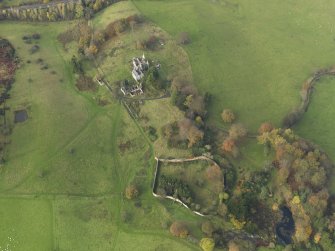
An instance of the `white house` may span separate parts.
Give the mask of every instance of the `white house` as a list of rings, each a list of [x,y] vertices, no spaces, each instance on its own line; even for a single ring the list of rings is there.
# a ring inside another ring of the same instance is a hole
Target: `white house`
[[[132,63],[133,64],[132,75],[135,80],[135,81],[139,82],[144,76],[146,70],[147,71],[149,68],[149,62],[150,61],[146,60],[144,53],[143,53],[142,57],[139,57],[133,58]]]

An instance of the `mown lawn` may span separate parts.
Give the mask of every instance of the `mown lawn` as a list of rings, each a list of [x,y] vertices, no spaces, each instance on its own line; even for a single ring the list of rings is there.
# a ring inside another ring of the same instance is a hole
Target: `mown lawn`
[[[0,216],[1,220],[0,229],[0,251],[9,250],[52,250],[53,246],[53,219],[52,206],[50,201],[35,199],[35,200],[12,198],[0,198]]]
[[[220,112],[225,108],[234,109],[241,120],[254,133],[262,121],[271,121],[279,126],[284,115],[295,105],[299,102],[299,90],[301,83],[317,69],[329,66],[334,64],[335,47],[334,36],[335,28],[331,22],[335,6],[335,2],[327,0],[317,1],[276,1],[259,0],[255,1],[239,0],[235,1],[223,0],[212,1],[198,0],[182,0],[158,1],[136,0],[134,3],[143,14],[175,37],[182,31],[189,32],[193,43],[184,47],[188,53],[192,67],[194,81],[201,91],[210,91],[214,96],[212,106],[210,107],[211,121],[215,123],[221,123]]]

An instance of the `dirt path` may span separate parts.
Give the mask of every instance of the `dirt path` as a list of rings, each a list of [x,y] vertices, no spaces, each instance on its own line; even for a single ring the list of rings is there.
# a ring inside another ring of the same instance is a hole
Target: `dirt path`
[[[135,98],[124,96],[120,98],[124,100],[141,101],[145,101],[158,100],[168,98],[171,96],[169,92],[167,92],[163,95],[158,97],[150,97],[144,98],[146,97],[140,98],[142,97],[138,98]]]

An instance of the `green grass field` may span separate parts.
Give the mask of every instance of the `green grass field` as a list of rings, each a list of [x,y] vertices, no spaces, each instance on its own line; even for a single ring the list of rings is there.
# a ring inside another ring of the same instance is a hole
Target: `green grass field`
[[[0,233],[0,251],[9,250],[52,250],[53,246],[53,215],[51,201],[37,199],[31,200],[23,198],[0,198],[0,214],[1,218]]]
[[[24,123],[15,126],[11,139],[13,143],[8,146],[8,164],[1,176],[1,190],[8,191],[27,192],[31,191],[44,193],[48,192],[57,193],[87,193],[94,194],[109,191],[113,185],[108,181],[111,174],[111,156],[107,153],[110,151],[108,135],[119,126],[111,121],[116,120],[113,116],[121,109],[119,105],[114,104],[103,110],[84,95],[74,89],[71,67],[68,63],[69,58],[59,52],[61,48],[56,41],[57,32],[65,28],[61,25],[54,25],[52,30],[44,25],[18,25],[12,24],[8,25],[2,24],[1,31],[5,34],[13,34],[9,31],[17,26],[17,34],[7,36],[18,49],[18,53],[22,61],[22,65],[16,76],[16,82],[11,93],[14,98],[10,100],[9,104],[13,110],[24,107],[28,109],[29,120]],[[43,35],[39,42],[40,51],[32,55],[29,54],[29,48],[33,45],[27,45],[22,42],[21,36],[38,31]],[[35,61],[41,57],[49,66],[49,70],[40,70],[40,66]],[[97,166],[101,169],[101,173],[94,170]],[[64,176],[68,177],[65,185],[63,180]],[[99,137],[94,136],[94,132],[99,132]],[[31,60],[30,65],[25,61]],[[51,71],[57,72],[53,75]]]
[[[180,119],[183,115],[166,100],[146,101],[140,114],[149,118],[150,123],[133,121],[121,104],[115,101],[104,107],[99,106],[95,100],[100,95],[109,95],[108,91],[100,87],[97,93],[78,92],[69,59],[77,50],[72,43],[66,52],[56,37],[77,21],[44,24],[38,23],[0,22],[0,36],[8,39],[14,45],[21,60],[8,104],[11,108],[9,122],[14,127],[6,153],[6,164],[0,167],[0,241],[0,250],[53,250],[200,250],[186,240],[171,237],[166,225],[176,219],[188,222],[192,234],[200,238],[199,217],[177,204],[154,198],[151,193],[154,170],[154,156],[187,157],[190,152],[166,148],[159,129],[162,125]],[[329,0],[315,1],[274,1],[258,0],[257,4],[246,0],[227,1],[181,0],[159,1],[138,0],[121,2],[109,7],[97,15],[92,22],[96,29],[101,29],[116,19],[141,12],[154,23],[128,34],[124,34],[122,38],[108,43],[104,49],[107,55],[122,40],[126,47],[120,50],[118,56],[105,58],[100,65],[106,72],[108,80],[113,81],[129,75],[128,58],[143,53],[131,47],[136,37],[159,31],[166,40],[165,48],[156,52],[148,53],[148,57],[159,57],[166,72],[183,73],[203,92],[208,91],[214,95],[210,111],[210,122],[221,127],[220,113],[225,107],[235,110],[239,121],[246,125],[253,134],[262,121],[273,121],[278,127],[283,116],[299,102],[299,92],[302,82],[316,70],[334,64],[335,48],[334,25],[330,22],[335,8],[335,3]],[[332,93],[335,89],[335,80],[325,78],[316,87],[309,110],[299,125],[295,128],[300,135],[317,143],[334,159],[332,120]],[[266,161],[262,147],[253,139],[248,139],[240,149],[242,158],[235,164],[252,170],[260,170]],[[137,202],[124,199],[124,190],[129,183],[137,184],[141,194]],[[173,40],[182,30],[190,33],[192,43],[184,47],[185,51],[178,47]],[[29,118],[26,122],[14,125],[13,111],[27,109]],[[150,125],[156,128],[159,136],[157,141],[151,142],[142,127]],[[41,39],[26,45],[21,37],[36,32],[41,33]],[[29,52],[35,42],[41,47],[34,55]],[[131,141],[131,147],[121,151],[120,144]],[[42,66],[47,64],[49,69],[41,70]],[[43,63],[37,63],[37,59],[43,59]],[[91,69],[90,76],[96,72]]]
[[[193,74],[194,83],[202,92],[210,91],[214,96],[210,111],[210,121],[217,126],[222,126],[220,114],[224,108],[229,108],[236,112],[239,121],[247,126],[251,133],[255,133],[260,124],[265,121],[269,121],[280,127],[284,116],[300,102],[300,90],[302,83],[318,69],[328,67],[334,64],[335,42],[335,27],[330,21],[335,8],[335,3],[329,0],[315,1],[272,1],[260,0],[256,2],[243,0],[232,1],[228,0],[207,1],[203,0],[181,0],[161,1],[133,0],[140,12],[176,38],[180,32],[187,31],[190,35],[192,42],[184,47],[189,56]],[[308,113],[307,117],[297,129],[300,136],[313,140],[332,153],[330,128],[325,128],[322,120],[308,119]],[[262,146],[257,145],[256,140],[250,140],[240,148],[243,158],[235,161],[238,166],[252,170],[259,170],[266,162]],[[313,100],[310,110],[328,117],[327,121],[331,120],[329,113],[332,109],[313,108]]]
[[[100,94],[111,95],[103,89],[95,93],[78,92],[75,86],[70,60],[76,49],[72,44],[66,53],[56,37],[77,21],[47,24],[36,24],[9,22],[0,22],[0,36],[8,39],[15,47],[21,62],[8,104],[12,108],[8,121],[14,127],[6,153],[6,164],[0,168],[0,214],[2,220],[0,230],[0,250],[6,250],[7,245],[14,250],[128,250],[135,249],[139,250],[199,250],[196,246],[190,244],[185,240],[177,240],[171,237],[168,231],[160,226],[176,219],[184,219],[194,223],[198,220],[186,210],[181,209],[178,205],[156,200],[151,193],[154,168],[154,153],[153,146],[140,126],[133,121],[120,103],[114,101],[105,107],[100,107],[94,99]],[[126,16],[137,11],[130,2],[123,2],[109,8],[96,18],[96,27],[102,28],[110,22],[108,11],[119,13],[119,17]],[[135,207],[133,201],[124,200],[124,189],[131,182],[138,184],[141,194],[140,199],[141,205]],[[13,111],[26,108],[29,119],[23,123],[14,125]],[[36,32],[41,33],[41,39],[25,45],[22,37]],[[132,142],[131,148],[121,151],[119,145],[126,140]],[[30,49],[36,42],[41,48],[34,54],[30,54]],[[48,69],[40,70],[43,65],[48,65]],[[43,63],[37,63],[37,59],[43,59]]]
[[[201,91],[210,91],[214,96],[214,101],[210,109],[211,119],[214,123],[221,123],[220,114],[224,108],[232,108],[243,123],[252,131],[256,131],[262,121],[271,121],[280,127],[281,120],[288,111],[299,102],[299,89],[303,81],[307,78],[317,69],[329,66],[334,64],[335,47],[334,34],[335,30],[331,20],[335,7],[335,3],[329,0],[317,1],[272,1],[260,0],[256,2],[243,0],[234,1],[224,0],[211,1],[199,0],[185,0],[157,1],[135,0],[135,4],[141,12],[176,38],[180,32],[186,31],[191,35],[192,43],[184,47],[188,53],[192,67],[194,82]]]

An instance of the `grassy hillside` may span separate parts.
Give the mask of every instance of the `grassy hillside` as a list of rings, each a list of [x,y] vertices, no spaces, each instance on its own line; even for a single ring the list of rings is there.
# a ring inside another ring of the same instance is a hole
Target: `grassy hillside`
[[[200,250],[197,246],[183,239],[172,238],[168,230],[169,224],[176,219],[188,222],[192,234],[197,237],[201,236],[199,218],[177,204],[164,200],[160,201],[152,196],[151,190],[154,168],[153,156],[160,155],[180,157],[190,155],[188,150],[167,149],[160,130],[162,125],[182,118],[183,114],[166,99],[145,102],[140,114],[148,119],[135,123],[120,103],[115,100],[103,107],[97,104],[98,95],[110,96],[109,91],[101,86],[97,93],[79,92],[76,87],[70,59],[77,52],[75,43],[71,43],[65,51],[56,36],[72,25],[74,21],[43,24],[8,22],[0,22],[0,37],[6,38],[14,45],[21,60],[8,104],[10,108],[9,122],[13,128],[6,154],[6,164],[0,167],[0,218],[5,220],[0,225],[0,251],[8,245],[15,250]],[[177,0],[161,1],[138,0],[120,2],[99,13],[91,22],[95,29],[102,29],[110,22],[137,13],[142,13],[167,32],[152,24],[136,31],[129,32],[104,45],[99,63],[112,83],[129,75],[128,59],[141,52],[132,47],[136,37],[148,35],[150,31],[164,34],[165,49],[147,53],[148,57],[158,57],[164,70],[171,72],[183,72],[189,78],[193,78],[196,85],[202,92],[209,91],[214,96],[210,111],[210,121],[222,128],[220,113],[225,108],[230,108],[237,112],[238,121],[244,123],[254,133],[261,122],[268,120],[278,125],[285,114],[298,103],[301,84],[314,70],[334,64],[335,48],[333,24],[329,22],[335,9],[335,3],[329,0],[315,1],[271,1],[223,0],[210,1],[202,0]],[[334,159],[331,92],[335,89],[334,79],[325,79],[318,84],[309,110],[296,129],[300,135],[319,143]],[[265,159],[263,146],[257,145],[255,139],[248,139],[241,148],[241,158],[234,163],[242,169],[249,170],[261,169]],[[188,54],[193,72],[192,76],[187,56],[175,43],[169,34],[176,38],[183,30],[190,34],[192,43],[184,48]],[[134,201],[123,198],[125,189],[129,183],[136,183],[140,192],[140,197]],[[26,108],[29,117],[26,122],[14,125],[13,111]],[[158,139],[152,143],[143,128],[151,126],[157,129]],[[21,37],[39,32],[42,37],[28,45]],[[96,73],[92,63],[87,63],[88,74],[94,76]],[[32,54],[31,49],[35,44],[40,47]]]
[[[103,86],[97,93],[79,92],[76,88],[70,60],[76,49],[72,44],[66,52],[57,40],[57,36],[75,22],[39,24],[0,22],[0,36],[8,39],[14,46],[21,61],[8,104],[11,108],[8,122],[14,127],[6,153],[6,164],[0,168],[0,216],[5,219],[0,228],[0,250],[8,245],[14,250],[130,250],[134,248],[141,250],[151,250],[167,248],[171,250],[197,250],[197,246],[189,244],[186,240],[175,240],[161,224],[167,225],[176,218],[196,222],[197,218],[186,210],[180,210],[178,205],[167,202],[162,204],[151,195],[151,187],[153,176],[154,157],[153,146],[140,128],[130,117],[122,105],[118,101],[113,101],[105,107],[99,106],[95,100],[101,92],[110,95]],[[111,13],[119,13],[118,18],[136,12],[131,2],[121,2],[101,13],[94,21],[95,28],[102,28],[112,21],[109,17]],[[138,184],[141,195],[137,201],[124,200],[124,189],[131,182]],[[28,113],[28,120],[19,124],[14,124],[14,110],[26,109]],[[42,37],[28,45],[21,37],[39,32]],[[128,141],[132,143],[129,149],[120,151],[120,144]],[[29,50],[36,44],[41,48],[34,53]]]
[[[299,89],[302,83],[316,69],[332,65],[334,61],[335,48],[334,35],[335,29],[331,21],[335,6],[334,1],[325,0],[319,1],[272,1],[260,0],[256,3],[252,1],[240,0],[235,1],[223,0],[210,1],[200,0],[183,0],[157,1],[135,0],[135,4],[141,12],[171,34],[177,37],[180,32],[185,31],[191,35],[192,43],[185,48],[189,55],[192,66],[194,82],[203,91],[210,91],[214,96],[214,101],[210,110],[212,122],[220,123],[220,112],[227,107],[236,111],[239,118],[254,132],[261,122],[269,120],[279,126],[282,118],[299,100]]]
[[[60,154],[65,153],[69,156],[69,149],[81,133],[88,133],[88,128],[101,111],[98,107],[93,105],[74,89],[72,72],[67,60],[59,52],[60,48],[56,41],[57,33],[65,28],[62,24],[53,25],[53,29],[45,25],[28,25],[8,23],[1,23],[1,35],[10,40],[14,45],[21,60],[21,66],[16,75],[16,80],[11,94],[14,98],[8,102],[13,111],[23,108],[27,108],[29,118],[26,123],[17,125],[14,129],[8,151],[8,164],[9,168],[5,168],[1,177],[1,185],[2,190],[12,189],[33,176],[38,176],[39,172],[47,172]],[[25,44],[22,39],[23,35],[41,32],[41,39],[36,42],[40,46],[40,50],[33,54],[29,53],[33,44]],[[92,153],[98,150],[91,145],[85,148],[86,153]],[[40,69],[47,64],[49,69]],[[38,63],[37,59],[42,59],[44,63]],[[9,123],[13,124],[13,119],[10,119]],[[15,34],[11,31],[15,29]]]

